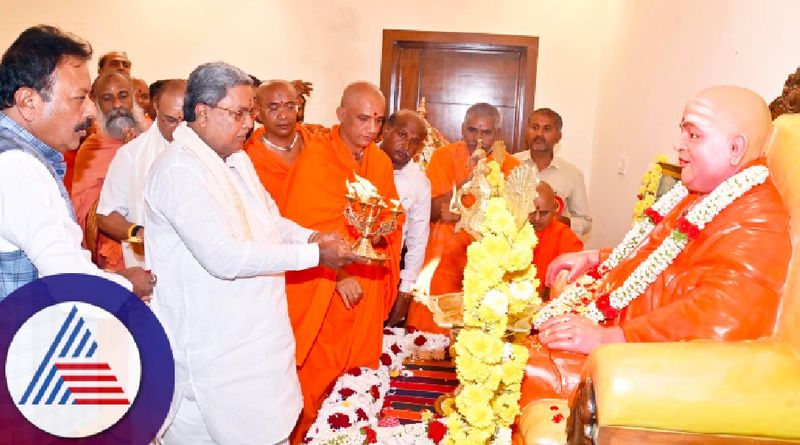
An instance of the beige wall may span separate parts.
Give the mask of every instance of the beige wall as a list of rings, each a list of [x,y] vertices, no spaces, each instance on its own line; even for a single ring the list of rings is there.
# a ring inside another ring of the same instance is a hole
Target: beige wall
[[[676,159],[671,143],[677,136],[683,104],[694,93],[708,86],[719,84],[741,85],[755,90],[769,102],[780,92],[787,75],[800,65],[800,48],[798,44],[796,20],[800,13],[800,2],[792,0],[657,0],[637,1],[624,1],[625,6],[606,56],[606,69],[598,88],[590,194],[595,220],[590,246],[608,246],[619,241],[629,226],[631,212],[641,175],[657,154],[664,153]],[[616,166],[619,156],[628,157],[628,175],[618,176]]]
[[[109,1],[0,0],[0,48],[5,48],[22,29],[35,23],[52,23],[82,35],[93,43],[98,55],[113,49],[127,50],[134,63],[134,74],[147,80],[168,77],[185,77],[199,62],[226,60],[261,78],[303,78],[314,82],[316,88],[307,110],[308,121],[330,124],[335,120],[334,112],[342,88],[352,80],[379,81],[382,29],[404,29],[532,35],[540,38],[535,105],[554,108],[563,115],[566,127],[560,154],[580,167],[586,173],[596,223],[589,246],[607,246],[619,240],[627,227],[641,173],[657,153],[670,153],[684,99],[705,86],[726,83],[749,86],[771,101],[787,76],[800,62],[795,22],[800,13],[799,0],[495,0],[407,0],[403,1],[323,0],[140,0],[122,8]],[[619,176],[615,167],[620,156],[628,158],[627,175]]]
[[[595,101],[605,37],[615,12],[609,0],[500,0],[491,2],[474,0],[406,0],[402,1],[324,0],[191,0],[141,0],[126,3],[129,7],[108,6],[122,3],[96,0],[77,2],[58,0],[11,0],[12,8],[3,7],[0,16],[0,47],[5,48],[22,29],[35,23],[52,23],[74,31],[91,41],[98,55],[110,50],[126,50],[133,62],[133,74],[149,81],[166,77],[185,77],[199,63],[217,60],[230,62],[261,78],[302,78],[314,82],[315,91],[307,109],[307,121],[329,124],[335,121],[334,111],[344,85],[355,80],[379,81],[383,29],[400,29],[530,35],[540,37],[535,106],[549,106],[562,112],[569,130],[563,140],[564,154],[590,175]]]

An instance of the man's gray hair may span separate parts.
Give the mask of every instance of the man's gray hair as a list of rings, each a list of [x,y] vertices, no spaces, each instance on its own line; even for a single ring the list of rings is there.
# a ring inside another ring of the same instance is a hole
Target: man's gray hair
[[[185,122],[192,122],[196,121],[195,107],[199,102],[210,106],[216,106],[226,95],[229,88],[243,85],[252,86],[253,82],[251,77],[235,66],[222,62],[214,62],[201,65],[194,69],[189,76],[183,108]]]
[[[468,108],[465,115],[464,122],[466,122],[471,117],[488,117],[494,119],[496,129],[502,128],[502,119],[499,110],[494,106],[488,103],[477,103]]]

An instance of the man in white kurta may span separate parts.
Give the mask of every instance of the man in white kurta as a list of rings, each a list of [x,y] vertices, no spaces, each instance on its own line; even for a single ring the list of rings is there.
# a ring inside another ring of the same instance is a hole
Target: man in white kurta
[[[280,216],[275,203],[261,185],[250,160],[240,149],[252,124],[253,93],[248,75],[223,62],[198,66],[189,78],[184,112],[186,121],[174,131],[174,141],[152,166],[145,187],[146,260],[158,278],[151,306],[169,337],[176,365],[175,392],[163,439],[166,444],[285,444],[303,405],[295,367],[295,344],[287,309],[283,271],[326,265],[342,265],[334,259],[352,256],[345,242],[304,228]],[[213,105],[205,103],[221,90],[225,95]]]
[[[391,159],[393,166],[395,183],[402,206],[406,213],[406,222],[402,229],[404,253],[397,299],[388,319],[389,325],[396,325],[405,318],[412,297],[411,290],[422,269],[430,230],[431,192],[430,181],[420,167],[412,159],[420,150],[427,133],[427,129],[423,120],[417,113],[411,110],[403,109],[391,114],[385,125],[381,147]]]
[[[116,153],[110,165],[103,184],[97,208],[98,227],[113,238],[121,242],[124,263],[126,267],[145,266],[143,249],[140,244],[144,238],[144,205],[143,194],[146,175],[156,158],[164,151],[173,139],[173,133],[183,118],[182,110],[186,85],[184,80],[175,79],[166,81],[153,100],[157,114],[154,125],[137,137],[121,147]]]

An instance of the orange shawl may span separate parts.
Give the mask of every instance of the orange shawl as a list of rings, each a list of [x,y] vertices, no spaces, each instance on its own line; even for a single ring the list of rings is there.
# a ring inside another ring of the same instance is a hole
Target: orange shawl
[[[538,289],[540,292],[544,288],[544,284],[547,267],[555,258],[564,253],[577,252],[583,250],[583,243],[567,225],[553,218],[550,224],[541,231],[536,233],[538,238],[538,242],[534,249],[533,258],[533,262],[537,268],[536,275],[540,282]]]
[[[328,135],[313,139],[304,149],[286,180],[286,191],[280,204],[285,216],[308,228],[325,232],[338,232],[348,239],[353,240],[343,214],[346,203],[345,181],[354,179],[353,172],[371,181],[386,200],[398,199],[393,177],[393,168],[388,156],[373,143],[367,148],[359,165],[340,136],[337,125]],[[368,357],[370,362],[376,363],[381,350],[382,325],[395,300],[399,278],[399,263],[401,243],[401,230],[399,228],[386,237],[388,246],[376,249],[390,256],[383,266],[353,264],[347,267],[347,272],[358,279],[363,289],[363,297],[351,312],[355,319],[351,332],[340,332],[344,336],[351,336],[367,343],[350,351],[340,351],[341,354]],[[286,274],[290,316],[297,341],[297,362],[300,367],[307,357],[326,318],[332,299],[340,299],[336,289],[336,272],[323,266]]]
[[[117,271],[124,269],[121,244],[117,241],[105,235],[97,229],[95,213],[101,190],[108,168],[118,149],[123,145],[122,141],[111,138],[96,132],[88,137],[79,148],[74,164],[71,195],[78,223],[84,233],[84,242],[86,246],[93,254],[93,261],[101,268]]]
[[[621,325],[627,342],[678,341],[700,339],[731,341],[760,338],[772,333],[781,298],[781,291],[786,276],[791,247],[788,231],[788,213],[775,186],[769,180],[764,184],[757,186],[735,201],[713,219],[652,284],[622,312],[619,320],[611,323]],[[578,381],[586,355],[546,350],[532,337],[528,366],[531,370],[523,381],[522,407],[532,400],[549,397],[568,397]],[[602,293],[617,287],[672,232],[678,218],[700,197],[692,193],[658,224],[642,247],[608,274],[601,288]],[[764,247],[769,246],[769,255],[764,254]]]
[[[282,158],[266,147],[261,138],[266,133],[263,127],[255,131],[244,145],[244,151],[250,158],[255,168],[260,181],[264,187],[277,203],[281,203],[286,180],[293,166],[288,164]],[[311,133],[302,126],[298,124],[296,128],[302,138],[304,146],[308,146],[312,137]]]

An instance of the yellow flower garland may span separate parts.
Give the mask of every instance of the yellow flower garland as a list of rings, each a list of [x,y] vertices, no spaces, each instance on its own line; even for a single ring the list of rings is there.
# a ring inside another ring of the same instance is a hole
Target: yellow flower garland
[[[464,282],[464,327],[459,333],[455,344],[457,373],[462,386],[455,398],[455,410],[448,415],[448,434],[445,439],[446,444],[467,444],[486,445],[501,429],[509,427],[518,413],[521,383],[528,356],[526,347],[504,341],[508,326],[532,314],[541,303],[536,292],[538,282],[532,256],[537,240],[534,230],[528,221],[519,229],[503,195],[504,181],[498,163],[493,161],[488,164],[490,171],[487,177],[492,187],[492,193],[481,229],[482,237],[468,246]]]
[[[633,222],[634,224],[644,217],[643,212],[654,204],[656,200],[656,196],[662,175],[662,167],[658,164],[661,162],[663,163],[668,162],[668,157],[660,153],[650,165],[649,168],[642,177],[641,184],[637,195],[638,200],[634,206],[634,213]]]

